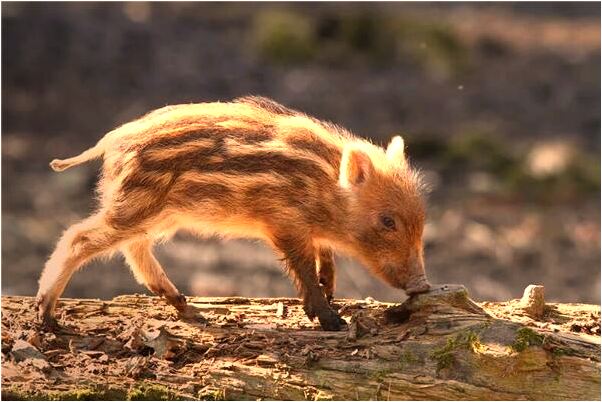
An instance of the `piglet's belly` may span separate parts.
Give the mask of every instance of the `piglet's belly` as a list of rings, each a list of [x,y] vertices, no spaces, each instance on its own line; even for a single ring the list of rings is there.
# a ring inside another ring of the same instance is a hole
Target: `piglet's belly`
[[[169,237],[177,231],[182,230],[189,232],[201,237],[219,236],[226,238],[247,238],[264,240],[270,242],[269,232],[264,222],[246,217],[242,216],[200,216],[192,217],[189,215],[178,217],[173,220],[171,224],[158,230],[165,237]]]

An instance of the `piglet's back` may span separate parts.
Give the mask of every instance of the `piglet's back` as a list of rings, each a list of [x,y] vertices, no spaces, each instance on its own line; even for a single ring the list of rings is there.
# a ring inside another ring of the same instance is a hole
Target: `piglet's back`
[[[236,215],[236,219],[261,219],[271,225],[276,220],[310,227],[331,226],[338,219],[336,206],[343,202],[337,182],[342,149],[346,142],[354,140],[352,136],[340,128],[316,120],[266,99],[253,97],[240,99],[230,103],[215,103],[169,106],[152,112],[111,132],[105,137],[106,145],[103,183],[100,189],[107,200],[116,202],[119,210],[127,209],[126,204],[133,199],[147,210],[175,210],[191,213],[204,208],[221,217]],[[129,217],[120,224],[136,224]]]

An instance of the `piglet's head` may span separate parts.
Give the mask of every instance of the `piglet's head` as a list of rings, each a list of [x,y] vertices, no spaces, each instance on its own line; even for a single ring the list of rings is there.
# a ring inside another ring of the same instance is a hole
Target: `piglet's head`
[[[342,156],[339,180],[339,185],[348,191],[350,204],[349,225],[352,252],[373,272],[394,287],[403,289],[409,294],[422,292],[428,290],[430,286],[426,278],[424,266],[422,237],[425,220],[425,208],[421,191],[422,187],[419,174],[409,166],[404,150],[404,140],[397,136],[392,139],[385,152],[381,149],[362,143],[352,143],[346,146]]]

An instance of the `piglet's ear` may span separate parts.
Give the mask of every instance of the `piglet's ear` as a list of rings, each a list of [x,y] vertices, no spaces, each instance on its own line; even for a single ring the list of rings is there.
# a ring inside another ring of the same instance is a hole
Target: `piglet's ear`
[[[388,146],[386,152],[387,159],[391,162],[398,164],[402,167],[406,167],[405,148],[404,139],[400,136],[393,137]]]
[[[350,188],[361,184],[367,180],[373,171],[373,165],[371,159],[366,153],[359,149],[351,147],[346,147],[343,152],[340,169],[339,182],[343,188]]]

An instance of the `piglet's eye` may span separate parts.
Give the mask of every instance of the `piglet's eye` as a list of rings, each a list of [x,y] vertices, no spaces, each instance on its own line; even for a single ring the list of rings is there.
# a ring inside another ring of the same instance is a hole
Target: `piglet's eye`
[[[395,220],[391,217],[386,215],[382,215],[380,218],[380,220],[383,226],[389,230],[395,230],[396,228]]]

